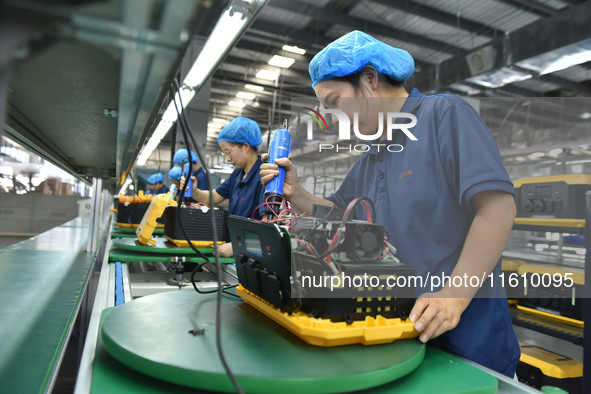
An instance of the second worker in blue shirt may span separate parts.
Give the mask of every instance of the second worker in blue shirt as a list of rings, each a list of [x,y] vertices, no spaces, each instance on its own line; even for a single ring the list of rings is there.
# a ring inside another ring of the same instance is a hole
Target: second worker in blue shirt
[[[218,135],[217,140],[223,155],[229,163],[233,165],[235,169],[228,179],[212,191],[215,205],[219,204],[227,199],[229,203],[228,214],[261,220],[261,212],[257,209],[263,201],[264,189],[261,183],[260,171],[261,159],[256,149],[262,142],[262,136],[258,124],[253,120],[243,117],[237,117],[224,127]],[[202,184],[193,176],[193,198],[202,203],[210,203],[209,191],[202,189]],[[222,257],[227,257],[233,254],[231,242],[219,246],[219,252]]]

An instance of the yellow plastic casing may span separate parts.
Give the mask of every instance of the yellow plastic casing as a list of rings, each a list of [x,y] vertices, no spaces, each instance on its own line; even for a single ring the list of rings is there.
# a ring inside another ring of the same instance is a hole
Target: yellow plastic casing
[[[361,321],[355,321],[350,324],[343,322],[332,322],[328,319],[313,318],[302,312],[297,312],[290,314],[284,312],[239,285],[236,289],[236,293],[245,301],[259,311],[299,337],[307,343],[317,346],[329,347],[353,344],[373,345],[393,342],[397,340],[417,337],[420,333],[414,330],[414,324],[407,319],[403,320],[399,318],[386,318],[381,316],[373,317],[367,317]]]
[[[579,378],[583,376],[583,365],[581,361],[564,356],[536,346],[523,344],[520,343],[521,351],[520,361],[540,369],[543,374],[550,377],[559,379],[574,378]]]
[[[156,220],[161,217],[167,206],[172,205],[177,206],[176,202],[172,200],[169,193],[156,195],[152,200],[136,231],[136,234],[140,243],[144,245],[155,245],[156,241],[152,239],[152,235],[155,229],[158,225]]]

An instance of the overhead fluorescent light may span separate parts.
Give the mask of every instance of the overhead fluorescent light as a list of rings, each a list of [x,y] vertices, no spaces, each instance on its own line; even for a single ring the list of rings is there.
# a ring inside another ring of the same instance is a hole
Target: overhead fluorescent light
[[[161,120],[148,142],[144,147],[138,156],[137,163],[139,166],[143,166],[154,150],[170,129],[174,123],[169,121]]]
[[[224,12],[216,24],[208,39],[199,55],[189,71],[183,83],[188,86],[195,87],[200,86],[212,73],[223,57],[229,50],[248,24],[251,18],[248,17],[241,12],[242,8],[233,9],[232,3]],[[263,3],[267,0],[264,0],[258,3]]]
[[[218,123],[210,122],[206,125],[209,126],[207,127],[220,129],[224,126]]]
[[[579,116],[581,119],[586,120],[591,118],[591,113],[589,112],[584,112],[579,115]]]
[[[516,65],[522,68],[534,71],[541,75],[547,74],[569,68],[573,66],[591,61],[591,39],[587,39],[546,53],[532,57],[516,63]]]
[[[245,84],[245,88],[250,90],[257,91],[261,92],[265,90],[264,89],[262,86],[249,84]]]
[[[295,61],[295,59],[278,55],[274,55],[268,62],[269,65],[284,68],[289,68]]]
[[[502,68],[496,69],[483,74],[466,79],[466,81],[486,87],[491,88],[497,88],[509,84],[532,78],[532,74],[511,69],[503,66]]]
[[[248,10],[238,3],[231,2],[218,21],[194,63],[182,83],[183,87],[181,91],[182,107],[186,107],[202,85],[212,74],[221,61],[268,0],[245,0],[254,5]],[[138,156],[137,163],[142,167],[176,120],[178,115],[173,101],[168,106],[160,122],[154,131],[150,139]]]
[[[239,91],[236,95],[237,98],[249,100],[254,100],[255,97],[256,99],[256,95],[255,93]]]
[[[245,103],[237,101],[232,100],[228,102],[228,105],[234,107],[239,108],[243,108],[245,107]]]
[[[481,93],[482,91],[471,87],[471,86],[466,85],[459,83],[454,83],[448,86],[451,87],[449,88],[456,90],[456,91],[464,93],[471,96],[471,95],[475,95]]]
[[[176,105],[181,111],[181,105],[183,109],[186,108],[191,100],[195,95],[195,91],[191,89],[185,88],[181,88],[180,93],[180,101],[179,98],[179,94],[177,93],[175,94],[176,106],[174,101],[171,101],[168,106],[162,117],[162,121],[175,122],[178,115]]]
[[[263,79],[271,81],[275,81],[278,78],[279,74],[278,72],[268,70],[264,69],[260,69],[255,76],[257,78]]]
[[[118,194],[124,194],[131,183],[131,179],[129,176],[125,181],[120,190]]]
[[[528,157],[529,159],[534,160],[538,159],[546,155],[542,152],[535,152],[528,155]]]
[[[221,118],[213,118],[212,121],[218,123],[224,124],[224,125],[228,123],[229,122],[225,119]]]
[[[298,46],[283,45],[282,50],[289,52],[295,53],[300,55],[304,55],[306,52],[306,50],[302,48],[296,47]]]

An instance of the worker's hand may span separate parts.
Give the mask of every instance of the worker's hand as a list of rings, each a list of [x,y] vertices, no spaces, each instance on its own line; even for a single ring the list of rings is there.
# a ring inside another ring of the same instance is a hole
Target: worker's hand
[[[264,186],[279,174],[278,166],[284,167],[286,170],[283,194],[286,200],[291,201],[293,191],[299,187],[298,175],[295,167],[288,158],[282,158],[276,160],[276,164],[264,163],[260,166],[261,183]],[[267,160],[268,156],[268,152],[262,155],[262,160]]]
[[[232,257],[233,255],[233,251],[232,244],[228,242],[229,243],[225,243],[218,246],[218,252],[220,257]]]
[[[462,314],[472,300],[468,298],[452,298],[448,289],[443,289],[437,292],[423,294],[417,299],[410,315],[411,322],[415,323],[415,330],[421,332],[420,341],[426,343],[429,339],[433,339],[446,332],[455,328],[459,322]]]
[[[197,181],[195,177],[193,176],[191,176],[192,183],[193,187],[193,194],[194,196],[198,189],[197,186]],[[185,177],[183,176],[181,176],[179,186],[179,194],[181,189],[182,190],[184,186],[185,181]],[[186,191],[185,192],[186,194]]]

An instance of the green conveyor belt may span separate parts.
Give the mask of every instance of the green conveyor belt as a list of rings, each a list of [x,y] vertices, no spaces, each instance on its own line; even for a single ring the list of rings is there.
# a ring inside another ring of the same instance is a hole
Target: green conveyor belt
[[[73,325],[76,311],[82,301],[84,290],[97,254],[85,252],[89,223],[79,218],[0,251],[0,393],[34,393],[46,391],[57,366],[59,358],[66,344],[69,331]]]

